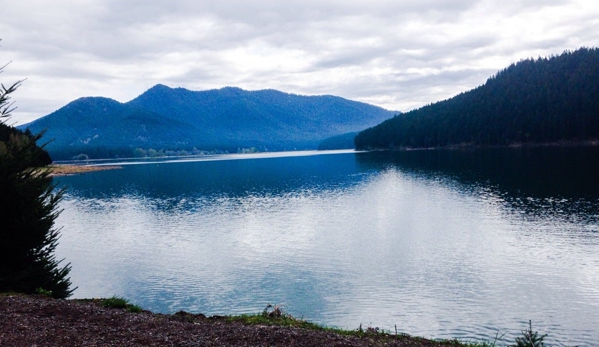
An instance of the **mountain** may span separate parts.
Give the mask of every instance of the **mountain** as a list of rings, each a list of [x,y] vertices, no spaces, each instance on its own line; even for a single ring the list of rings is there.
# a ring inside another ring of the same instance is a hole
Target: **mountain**
[[[319,143],[326,138],[345,133],[358,131],[392,117],[396,113],[371,105],[332,96],[303,96],[272,90],[246,91],[238,88],[228,87],[216,90],[192,91],[181,88],[172,88],[159,84],[125,104],[103,97],[87,97],[76,100],[58,110],[23,127],[34,133],[46,130],[45,139],[51,141],[46,148],[55,160],[69,159],[80,154],[91,158],[126,157],[152,150],[173,151],[237,151],[244,148],[256,148],[260,150],[279,150],[316,149]]]
[[[508,145],[595,141],[599,140],[599,49],[583,48],[573,52],[568,52],[548,58],[530,59],[511,65],[488,79],[484,85],[447,100],[435,103],[394,117],[359,133],[354,140],[357,149],[421,148],[463,146],[504,146]]]

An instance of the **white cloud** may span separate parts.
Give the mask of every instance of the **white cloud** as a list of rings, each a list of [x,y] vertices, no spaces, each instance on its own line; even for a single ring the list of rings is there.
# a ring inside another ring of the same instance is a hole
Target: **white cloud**
[[[598,46],[595,33],[599,32],[599,3],[581,0],[493,1],[489,0],[329,1],[169,1],[63,0],[59,2],[21,0],[6,8],[0,28],[2,39],[0,54],[4,62],[13,61],[1,76],[3,83],[29,78],[15,96],[19,107],[13,119],[22,123],[50,113],[79,97],[94,95],[110,97],[123,102],[130,100],[157,83],[197,90],[234,86],[252,90],[271,88],[299,94],[331,94],[376,104],[385,108],[404,111],[452,96],[481,84],[499,69],[524,58],[558,54],[584,46]]]

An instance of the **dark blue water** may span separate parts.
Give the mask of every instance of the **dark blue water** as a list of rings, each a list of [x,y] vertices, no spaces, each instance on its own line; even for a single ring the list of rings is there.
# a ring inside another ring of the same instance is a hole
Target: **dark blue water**
[[[433,338],[490,339],[505,333],[503,344],[511,343],[531,318],[535,330],[550,334],[545,341],[555,346],[597,345],[599,335],[599,148],[539,148],[459,151],[432,151],[357,153],[225,156],[206,160],[170,161],[123,165],[123,169],[57,178],[68,191],[58,223],[63,227],[58,253],[74,266],[70,276],[78,288],[74,297],[124,296],[146,309],[171,313],[180,310],[209,314],[259,313],[267,304],[280,304],[289,314],[327,325],[353,329],[362,324]]]

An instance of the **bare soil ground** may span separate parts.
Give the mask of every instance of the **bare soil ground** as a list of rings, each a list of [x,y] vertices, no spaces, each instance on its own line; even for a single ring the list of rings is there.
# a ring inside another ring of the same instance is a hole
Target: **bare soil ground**
[[[122,309],[101,307],[99,300],[58,300],[40,296],[16,295],[0,295],[0,346],[6,347],[83,346],[287,346],[419,346],[458,346],[458,342],[439,342],[402,335],[391,335],[374,333],[363,336],[350,336],[330,331],[263,325],[249,325],[237,322],[231,322],[225,317],[208,317],[182,312],[172,315],[155,314],[150,312],[132,313]]]

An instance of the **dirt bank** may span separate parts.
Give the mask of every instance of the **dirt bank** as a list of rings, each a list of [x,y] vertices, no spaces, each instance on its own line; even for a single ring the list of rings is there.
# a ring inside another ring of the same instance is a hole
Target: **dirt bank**
[[[290,327],[259,325],[249,325],[237,322],[231,322],[225,317],[208,317],[186,313],[170,315],[155,314],[150,312],[132,313],[123,309],[105,308],[97,301],[59,300],[38,296],[10,295],[0,295],[0,347],[45,346],[245,346],[436,346],[455,346],[459,344],[447,342],[442,344],[433,341],[405,336],[386,335],[373,333],[366,336],[348,336],[330,331],[322,331]]]

